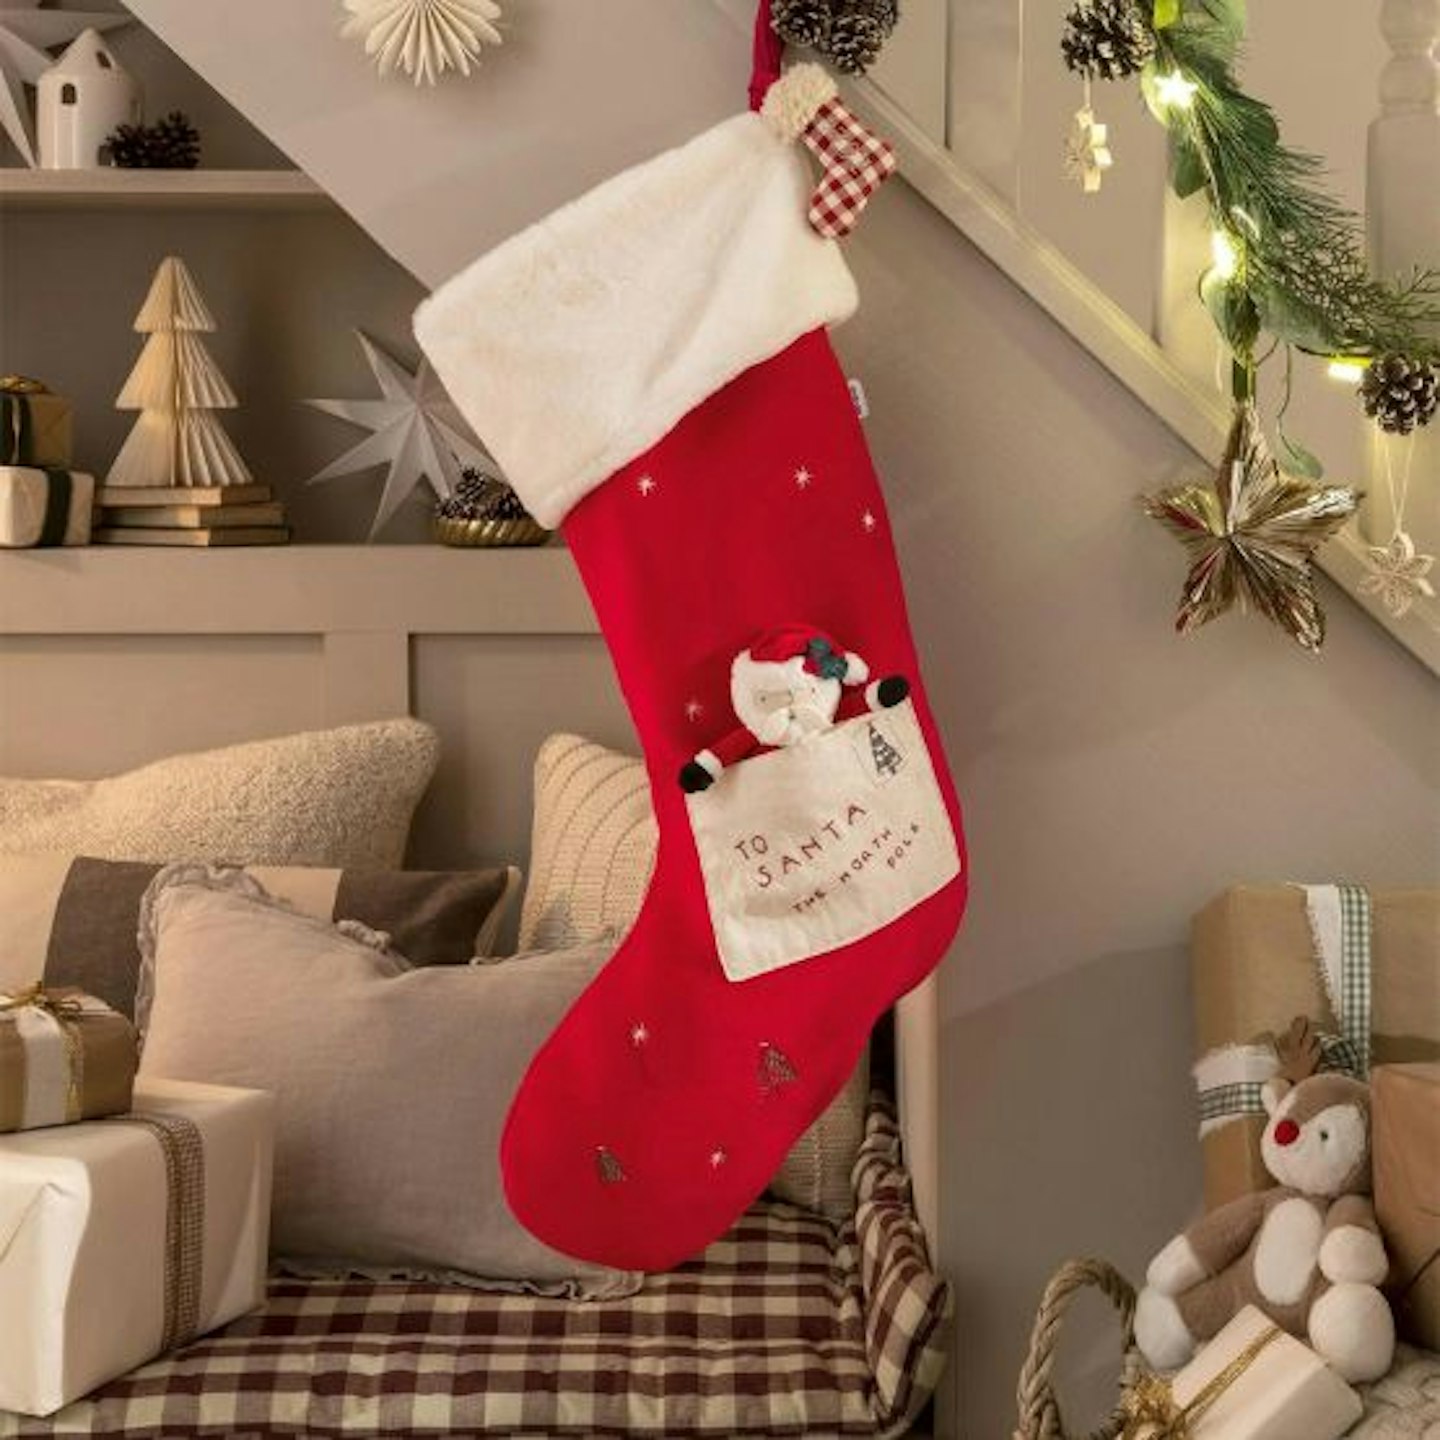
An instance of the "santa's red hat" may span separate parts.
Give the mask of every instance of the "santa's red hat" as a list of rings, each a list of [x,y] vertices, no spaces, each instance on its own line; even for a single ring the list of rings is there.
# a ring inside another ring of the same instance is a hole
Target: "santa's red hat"
[[[840,680],[843,685],[852,686],[865,683],[869,676],[869,668],[860,655],[841,649],[828,634],[811,626],[792,623],[776,627],[763,633],[747,649],[748,658],[755,663],[784,663],[800,657],[807,673]]]

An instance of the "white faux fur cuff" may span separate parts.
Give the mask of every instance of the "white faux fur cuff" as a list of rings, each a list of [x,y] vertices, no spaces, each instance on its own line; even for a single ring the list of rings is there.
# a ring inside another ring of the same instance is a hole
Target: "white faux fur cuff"
[[[656,443],[689,412],[735,377],[809,331],[847,318],[857,305],[854,283],[834,241],[821,240],[806,221],[811,182],[802,154],[758,115],[748,113],[720,124],[689,143],[619,175],[498,247],[442,286],[415,314],[415,335],[454,399],[536,519],[553,528],[587,492]]]

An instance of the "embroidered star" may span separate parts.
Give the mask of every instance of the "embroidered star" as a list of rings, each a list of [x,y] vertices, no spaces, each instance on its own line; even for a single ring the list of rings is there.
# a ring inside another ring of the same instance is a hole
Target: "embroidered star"
[[[684,712],[687,720],[694,724],[704,715],[704,706],[698,700],[692,698],[684,705]]]
[[[632,1045],[638,1048],[644,1046],[650,1038],[650,1032],[646,1024],[640,1022],[631,1027],[630,1038]]]
[[[794,471],[794,481],[797,487],[802,490],[807,489],[811,483],[813,476],[807,467],[801,466]]]
[[[650,474],[644,474],[637,480],[636,487],[639,494],[643,497],[648,497],[657,489],[657,483]]]
[[[721,1147],[716,1147],[711,1153],[709,1157],[709,1162],[712,1169],[719,1169],[725,1164],[728,1158],[727,1152]]]
[[[1435,556],[1417,552],[1412,538],[1406,531],[1398,530],[1388,545],[1366,547],[1370,572],[1360,582],[1361,591],[1378,597],[1385,609],[1396,618],[1404,617],[1419,598],[1433,598],[1436,590],[1427,577],[1435,562]]]
[[[866,510],[861,517],[861,523],[866,533],[873,533],[878,526],[878,522],[872,511]]]

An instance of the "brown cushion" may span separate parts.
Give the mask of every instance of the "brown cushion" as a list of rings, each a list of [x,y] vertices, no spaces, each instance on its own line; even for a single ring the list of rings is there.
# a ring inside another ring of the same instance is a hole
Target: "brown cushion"
[[[497,1149],[509,1102],[533,1054],[607,958],[607,948],[573,949],[516,963],[413,968],[375,934],[298,915],[241,872],[175,865],[160,873],[142,905],[141,946],[152,1000],[140,1074],[262,1089],[278,1095],[271,1250],[301,1272],[450,1277],[470,1283],[575,1296],[611,1296],[632,1291],[639,1277],[574,1261],[534,1240],[510,1215],[501,1186]]]
[[[0,856],[0,930],[0,990],[15,989],[41,978],[49,985],[77,985],[127,1015],[133,1015],[140,956],[136,936],[141,898],[161,867],[149,862],[116,862],[51,853]],[[324,919],[352,919],[389,934],[395,947],[416,965],[455,964],[492,953],[496,935],[520,881],[519,871],[509,867],[463,872],[434,872],[257,866],[249,871],[271,892],[303,912]]]
[[[544,741],[536,760],[530,876],[522,908],[520,945],[545,949],[622,936],[638,915],[654,867],[658,838],[644,763],[575,735],[558,734]],[[851,1172],[862,1140],[869,1083],[868,1058],[864,1055],[838,1096],[797,1142],[771,1183],[776,1197],[839,1220],[852,1212]]]

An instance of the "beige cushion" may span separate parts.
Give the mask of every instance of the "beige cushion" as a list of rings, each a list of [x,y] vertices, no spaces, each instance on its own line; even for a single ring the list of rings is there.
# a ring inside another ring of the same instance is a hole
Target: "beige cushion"
[[[607,957],[606,947],[579,948],[513,963],[413,968],[376,935],[294,913],[242,872],[174,865],[158,875],[142,906],[141,947],[152,996],[141,1074],[269,1090],[278,1098],[271,1250],[302,1272],[434,1276],[549,1294],[611,1296],[632,1291],[638,1277],[583,1265],[540,1244],[513,1219],[503,1197],[497,1155],[509,1102],[531,1057]]]
[[[0,778],[0,853],[51,851],[102,858],[156,861],[213,860],[244,864],[394,867],[402,863],[413,811],[438,761],[438,739],[429,725],[403,719],[293,735],[164,759],[124,774],[92,781]]]
[[[562,734],[547,738],[537,755],[530,875],[522,910],[520,945],[545,949],[623,935],[637,917],[655,864],[658,836],[643,762],[574,735]],[[839,1095],[796,1144],[772,1182],[771,1191],[779,1198],[839,1220],[854,1209],[849,1177],[862,1140],[868,1091],[868,1057],[863,1057]]]

